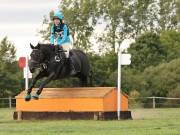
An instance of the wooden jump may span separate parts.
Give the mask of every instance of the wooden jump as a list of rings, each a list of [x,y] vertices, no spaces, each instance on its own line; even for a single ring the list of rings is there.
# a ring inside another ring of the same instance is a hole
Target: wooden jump
[[[90,87],[80,88],[76,87],[78,88],[44,88],[39,100],[32,100],[28,102],[24,100],[25,92],[26,91],[22,91],[19,95],[16,96],[16,110],[14,114],[14,119],[117,119],[117,89],[114,87]],[[128,109],[128,96],[125,94],[121,94],[121,118],[124,119],[131,119],[131,113]],[[32,95],[34,94],[36,90],[33,90]]]

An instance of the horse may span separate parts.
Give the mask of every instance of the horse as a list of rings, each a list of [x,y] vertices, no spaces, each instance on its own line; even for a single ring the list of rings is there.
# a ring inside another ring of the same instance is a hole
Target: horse
[[[71,72],[70,63],[65,55],[65,52],[61,46],[59,50],[59,56],[60,60],[58,63],[55,59],[55,55],[56,55],[54,51],[56,47],[50,44],[42,44],[38,43],[35,47],[31,43],[30,46],[32,50],[31,55],[30,53],[31,58],[28,63],[29,63],[29,69],[32,74],[33,72],[33,76],[32,81],[29,88],[28,89],[25,97],[25,101],[30,101],[31,99],[32,98],[38,100],[41,93],[46,84],[50,82],[52,80],[65,79],[63,78],[74,77],[79,78],[81,87],[84,87],[88,85],[88,77],[90,81],[91,79],[90,63],[87,56],[83,51],[76,49],[71,49],[69,53],[69,57],[71,57],[74,68],[76,72],[72,76]],[[38,80],[43,78],[46,77],[45,80],[41,81],[40,85],[37,91],[36,90],[36,94],[31,97],[32,88],[34,87],[37,81]]]

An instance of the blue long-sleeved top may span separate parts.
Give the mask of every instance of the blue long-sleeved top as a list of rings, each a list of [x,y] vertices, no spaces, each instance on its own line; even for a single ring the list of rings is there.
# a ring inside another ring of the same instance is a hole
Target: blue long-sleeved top
[[[52,24],[51,31],[51,37],[50,38],[51,44],[55,44],[55,39],[57,41],[57,45],[61,45],[65,43],[69,43],[68,42],[70,43],[69,32],[69,30],[66,24],[61,24],[57,26],[53,25]]]

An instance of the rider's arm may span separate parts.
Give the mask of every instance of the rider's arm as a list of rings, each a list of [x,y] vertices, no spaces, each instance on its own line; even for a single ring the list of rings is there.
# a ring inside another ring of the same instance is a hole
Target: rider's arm
[[[54,26],[51,26],[51,34],[50,38],[51,44],[54,44]]]
[[[64,42],[68,37],[68,29],[67,25],[64,25],[63,29],[64,35],[63,33],[63,38],[60,40],[58,44],[60,45],[64,43]]]

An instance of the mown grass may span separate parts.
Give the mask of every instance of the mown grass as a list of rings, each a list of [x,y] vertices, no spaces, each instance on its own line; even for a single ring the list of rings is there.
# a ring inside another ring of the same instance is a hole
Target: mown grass
[[[86,121],[80,120],[76,120],[72,121],[68,120],[54,121],[14,121],[12,118],[13,109],[0,109],[0,135],[20,135],[18,134],[25,135],[180,135],[180,109],[170,108],[172,109],[138,109],[132,110],[134,120],[109,121],[96,121],[90,120]]]

